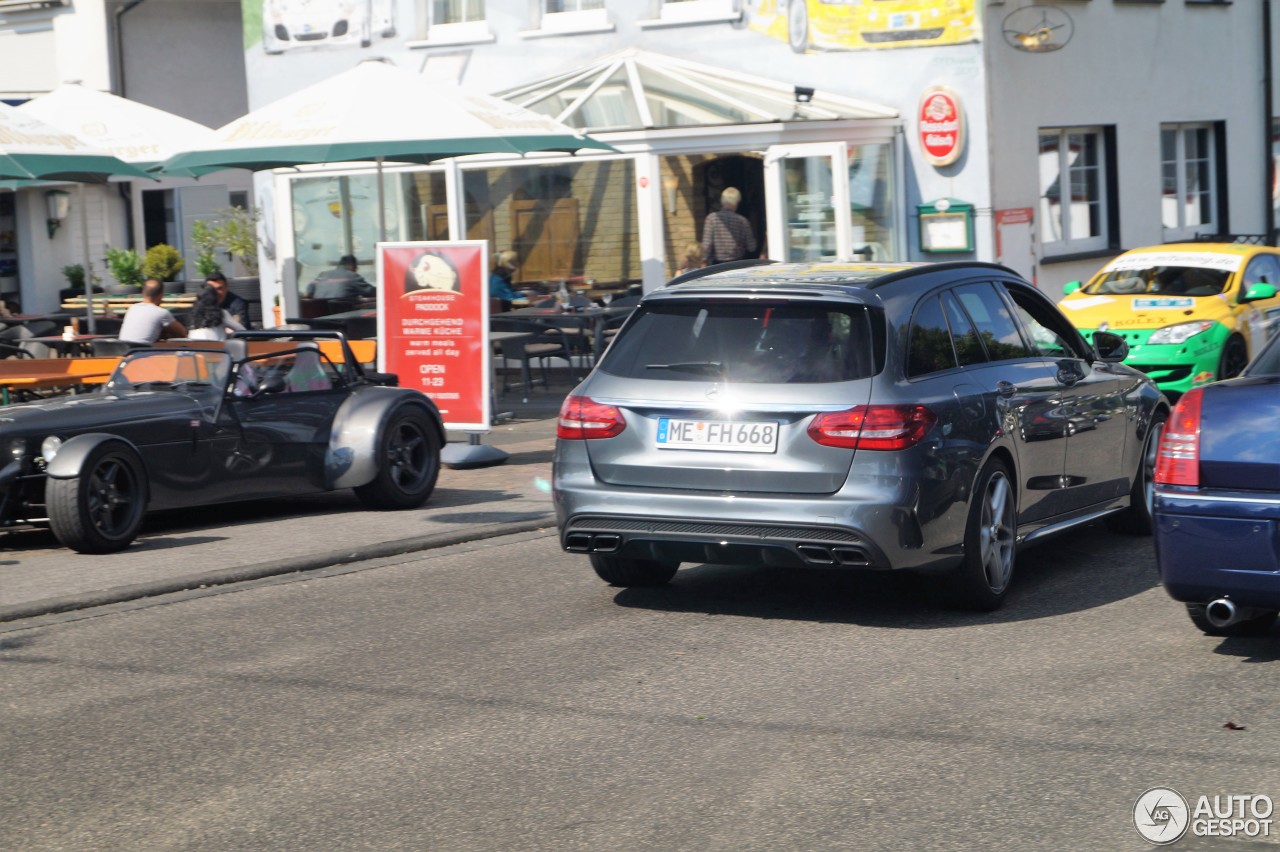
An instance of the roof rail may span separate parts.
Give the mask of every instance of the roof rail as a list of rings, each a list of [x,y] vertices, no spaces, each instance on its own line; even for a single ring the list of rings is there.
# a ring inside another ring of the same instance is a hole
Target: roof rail
[[[771,259],[756,259],[752,258],[721,263],[687,272],[679,275],[667,282],[664,286],[670,286],[688,282],[709,275],[720,272],[763,265],[775,264],[779,262]]]
[[[1189,242],[1227,243],[1262,245],[1270,245],[1265,234],[1198,234]],[[1177,240],[1174,242],[1188,242],[1187,240]]]

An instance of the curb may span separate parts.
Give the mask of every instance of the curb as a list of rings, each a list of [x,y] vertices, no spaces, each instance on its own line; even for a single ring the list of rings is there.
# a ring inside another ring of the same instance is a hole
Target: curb
[[[102,590],[39,600],[0,608],[0,624],[30,618],[125,602],[199,588],[240,582],[435,549],[523,532],[555,529],[554,520],[545,518],[376,543],[353,549],[346,548],[329,552],[189,575],[157,581],[120,586]]]

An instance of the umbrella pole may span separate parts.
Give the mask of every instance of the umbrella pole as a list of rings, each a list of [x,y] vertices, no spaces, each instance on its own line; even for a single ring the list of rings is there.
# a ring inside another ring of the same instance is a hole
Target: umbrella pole
[[[79,214],[81,231],[82,247],[85,259],[85,269],[84,284],[86,300],[86,311],[87,333],[91,334],[95,333],[95,314],[93,302],[93,269],[92,260],[90,256],[87,211],[87,201],[84,184],[80,184],[78,188],[79,202]]]
[[[377,173],[377,195],[379,230],[379,237],[380,241],[385,242],[387,238],[386,233],[385,211],[383,177],[383,158],[379,156],[375,158]]]

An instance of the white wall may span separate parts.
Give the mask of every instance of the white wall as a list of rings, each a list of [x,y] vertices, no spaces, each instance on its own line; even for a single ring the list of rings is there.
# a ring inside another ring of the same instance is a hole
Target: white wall
[[[25,311],[55,310],[59,305],[58,291],[69,286],[61,272],[64,266],[77,263],[90,267],[106,282],[113,281],[105,269],[104,256],[108,246],[125,246],[125,208],[115,185],[90,186],[60,185],[56,188],[70,192],[70,213],[51,239],[47,234],[46,187],[18,190],[16,200],[21,305]],[[82,197],[88,220],[88,262],[86,258],[81,220]]]
[[[76,0],[73,6],[29,11],[0,11],[0,98],[25,98],[48,91],[63,81],[80,81],[88,87],[106,89],[110,84],[109,56],[105,24],[105,8],[102,0]]]
[[[1116,128],[1120,250],[1163,242],[1160,215],[1161,183],[1159,126],[1169,122],[1227,121],[1229,226],[1234,233],[1260,233],[1264,230],[1265,200],[1260,3],[1201,6],[1179,2],[1140,4],[1061,2],[1056,5],[1074,20],[1074,34],[1064,49],[1043,53],[1019,52],[997,36],[986,43],[990,73],[992,195],[996,208],[1038,208],[1037,135],[1040,127],[1112,125]],[[1088,278],[1110,255],[1065,262],[1040,262],[1037,281],[1043,291],[1059,298],[1065,282]],[[986,14],[986,31],[999,35],[1004,18],[1023,3],[990,2]]]

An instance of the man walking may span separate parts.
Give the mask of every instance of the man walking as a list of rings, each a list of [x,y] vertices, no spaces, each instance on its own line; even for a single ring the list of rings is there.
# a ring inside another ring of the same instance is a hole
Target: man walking
[[[708,266],[757,256],[757,244],[748,220],[736,212],[741,200],[741,193],[735,187],[728,187],[721,193],[721,209],[708,215],[704,227],[702,253]]]
[[[118,336],[120,340],[143,345],[150,345],[161,339],[186,337],[187,332],[185,326],[173,317],[169,311],[161,306],[163,301],[164,287],[163,283],[155,279],[147,279],[141,291],[142,300],[127,309]]]

